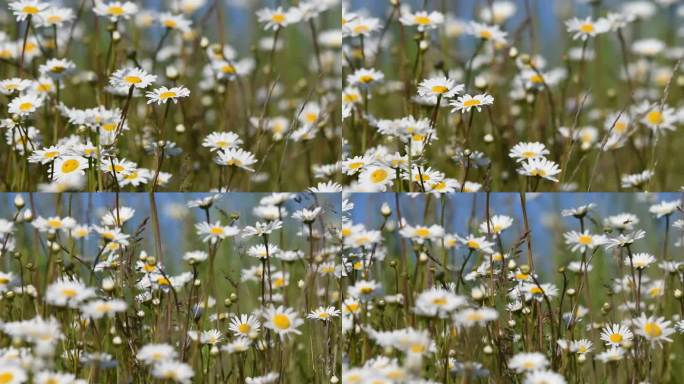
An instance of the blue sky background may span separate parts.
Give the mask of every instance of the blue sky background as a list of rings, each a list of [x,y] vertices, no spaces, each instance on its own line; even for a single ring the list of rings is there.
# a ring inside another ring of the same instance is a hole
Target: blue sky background
[[[160,220],[160,227],[163,247],[166,260],[179,261],[185,251],[206,248],[199,243],[199,239],[195,234],[194,223],[204,219],[204,212],[197,208],[187,209],[187,201],[212,195],[205,193],[157,193],[155,198]],[[72,212],[71,216],[80,223],[99,224],[99,219],[107,210],[111,210],[115,205],[115,193],[95,193],[53,194],[33,193],[33,199],[37,212],[33,215],[46,217],[57,215],[57,204],[61,205],[61,216],[67,216],[69,201],[71,199]],[[215,204],[228,214],[236,213],[240,215],[238,224],[241,228],[248,225],[253,225],[256,219],[252,214],[253,207],[257,205],[260,199],[269,194],[255,193],[230,193],[225,195]],[[121,193],[120,198],[120,205],[136,209],[135,217],[125,225],[125,233],[132,233],[146,217],[150,216],[150,202],[148,193]],[[339,221],[341,198],[339,194],[317,194],[317,200],[326,213],[325,219],[329,225]],[[315,203],[311,194],[298,194],[295,199],[287,203],[286,208],[290,214],[299,209],[311,207]],[[14,193],[2,193],[0,197],[0,217],[8,218],[14,213]],[[155,251],[150,221],[144,234],[143,248],[149,253]],[[225,226],[229,220],[223,216],[213,208],[211,221],[220,220]],[[300,226],[286,221],[286,228],[290,231],[287,237],[293,237]],[[28,193],[21,194],[26,201],[26,206],[31,207]],[[88,245],[92,251],[96,245],[96,241],[89,241]],[[289,240],[288,244],[294,245],[295,240]]]
[[[553,256],[563,238],[562,232],[579,229],[578,220],[571,217],[560,217],[561,210],[595,202],[597,206],[593,211],[592,216],[602,221],[604,217],[624,212],[630,212],[635,214],[642,220],[638,226],[650,234],[646,240],[638,244],[645,251],[654,252],[660,248],[665,220],[656,220],[648,211],[649,206],[655,202],[665,200],[678,200],[682,195],[678,193],[658,193],[648,194],[626,193],[546,193],[528,195],[527,206],[528,217],[532,234],[535,262],[538,258],[546,271],[554,267]],[[474,209],[477,226],[485,220],[486,193],[468,194],[451,194],[448,199],[445,226],[448,233],[469,234],[467,223]],[[393,210],[392,218],[396,220],[394,193],[382,194],[353,194],[350,198],[354,205],[351,218],[356,223],[364,223],[367,228],[378,228],[381,224],[380,208],[383,202],[387,202]],[[524,230],[519,194],[515,193],[492,193],[490,206],[493,214],[511,215],[514,219],[514,227],[505,233],[504,244],[511,244]],[[426,196],[411,197],[405,194],[400,196],[402,215],[409,224],[415,225],[424,223],[423,219]],[[435,218],[428,221],[429,224],[439,224],[440,200],[433,197],[428,213]],[[602,228],[590,227],[596,233]]]

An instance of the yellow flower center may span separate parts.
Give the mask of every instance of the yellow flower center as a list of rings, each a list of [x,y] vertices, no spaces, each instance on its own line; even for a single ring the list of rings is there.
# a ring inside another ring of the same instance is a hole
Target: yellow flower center
[[[70,298],[72,298],[76,296],[77,292],[74,288],[65,288],[63,289],[62,290],[62,294],[67,297]]]
[[[165,91],[167,92],[162,92],[159,96],[160,99],[162,100],[166,100],[170,98],[173,98],[177,96],[176,92],[170,91]]]
[[[448,91],[448,87],[441,85],[436,85],[431,88],[432,92],[438,94],[442,94]]]
[[[8,283],[10,280],[8,278],[4,277],[0,277],[0,284],[4,285]]]
[[[171,19],[166,19],[165,21],[164,19],[163,25],[167,28],[174,28],[177,26],[177,22],[175,20]]]
[[[361,76],[360,77],[360,81],[367,84],[368,83],[372,82],[374,80],[373,76],[369,75],[363,75]]]
[[[445,189],[446,187],[446,183],[443,181],[441,181],[433,185],[432,189],[436,191],[440,191]]]
[[[468,240],[467,242],[467,246],[472,249],[478,249],[480,248],[480,244],[475,240]]]
[[[363,33],[368,31],[369,29],[370,28],[366,25],[358,25],[354,27],[353,31],[358,34],[359,33]]]
[[[29,111],[33,108],[33,104],[30,102],[24,102],[19,105],[19,110],[23,112],[25,112]]]
[[[652,111],[647,114],[646,118],[648,122],[654,125],[662,124],[663,120],[663,116],[661,112],[659,111]]]
[[[354,163],[350,163],[349,166],[350,169],[357,169],[361,168],[364,164],[363,162],[352,162]]]
[[[57,229],[62,227],[62,223],[61,220],[57,219],[49,219],[47,222],[48,226],[49,226],[54,229]]]
[[[530,288],[530,293],[535,294],[542,294],[544,292],[543,289],[538,286],[535,286]]]
[[[590,23],[584,23],[579,26],[579,30],[584,33],[590,33],[594,32],[594,25]]]
[[[519,272],[515,274],[515,278],[518,280],[527,280],[529,277],[529,275],[524,273]]]
[[[274,23],[276,23],[280,24],[284,22],[286,18],[284,14],[280,13],[275,13],[271,18]]]
[[[49,151],[44,154],[45,159],[46,158],[49,158],[47,159],[53,158],[59,155],[59,152],[57,151]]]
[[[38,13],[39,11],[39,10],[36,6],[28,5],[23,7],[22,11],[27,14],[33,15]]]
[[[156,282],[157,282],[158,285],[170,286],[170,282],[167,278],[163,277],[158,277]]]
[[[276,278],[273,283],[273,284],[275,288],[279,288],[285,285],[285,279],[281,278]]]
[[[60,16],[56,15],[51,15],[47,17],[47,21],[52,24],[55,24],[61,21],[62,20]]]
[[[492,32],[487,30],[481,30],[479,36],[480,34],[480,38],[485,39],[491,39],[493,36]]]
[[[129,76],[125,76],[124,79],[127,83],[132,84],[138,84],[142,82],[142,79],[138,76],[131,75]]]
[[[623,122],[617,122],[614,126],[613,130],[618,133],[622,133],[626,130],[627,126],[627,124]]]
[[[7,384],[13,382],[14,378],[14,374],[11,372],[4,372],[0,373],[0,384]]]
[[[228,65],[223,65],[221,69],[223,73],[230,74],[235,73],[236,71],[234,66],[227,64]]]
[[[307,113],[305,117],[306,121],[310,123],[312,123],[316,122],[318,118],[318,114],[314,113]]]
[[[547,174],[545,170],[541,169],[535,169],[531,171],[531,176],[545,177]]]
[[[347,304],[346,307],[348,311],[353,313],[358,311],[359,307],[359,304],[357,303],[349,303],[351,304]]]
[[[662,334],[662,330],[660,326],[656,323],[652,322],[647,322],[644,326],[644,331],[649,337],[653,337],[654,338],[658,337]]]
[[[344,101],[348,103],[352,103],[358,101],[359,99],[359,95],[354,93],[345,93],[343,96]]]
[[[318,317],[322,319],[327,319],[331,316],[326,312],[322,312],[320,313],[319,313]]]
[[[291,323],[289,317],[283,314],[277,313],[273,318],[273,323],[275,327],[281,330],[285,330],[290,328]]]
[[[439,297],[432,300],[432,303],[436,305],[442,306],[447,304],[447,300],[443,297]]]
[[[410,351],[414,353],[421,353],[425,352],[426,347],[422,344],[414,344],[410,346]]]
[[[120,16],[124,14],[124,10],[123,7],[117,5],[113,5],[108,8],[108,13],[109,13],[115,16]]]
[[[68,159],[62,163],[61,170],[64,173],[70,173],[78,169],[79,165],[78,161],[74,159]]]
[[[618,333],[614,333],[609,336],[609,340],[613,343],[621,343],[623,339],[622,335]]]
[[[116,128],[117,125],[113,123],[107,123],[102,125],[102,129],[107,132],[113,132]]]
[[[51,72],[59,74],[60,73],[64,72],[66,68],[62,66],[58,65],[55,66],[51,68]]]
[[[342,227],[341,234],[343,237],[347,237],[351,235],[352,233],[351,228],[347,227],[343,228]]]
[[[530,80],[532,83],[539,84],[544,82],[543,77],[537,74],[535,74],[531,76]]]
[[[372,182],[375,183],[380,183],[386,180],[388,175],[387,171],[383,169],[376,169],[376,170],[372,172],[370,177]]]
[[[581,245],[590,245],[592,242],[592,237],[589,235],[584,234],[579,236],[578,241]]]
[[[467,107],[471,107],[476,106],[481,104],[480,100],[476,99],[472,99],[463,102],[463,106],[467,108]]]
[[[415,234],[420,237],[422,237],[424,238],[429,236],[430,234],[429,228],[421,227],[416,229]]]
[[[367,295],[373,292],[373,288],[369,287],[362,287],[360,290],[361,293],[365,295]]]
[[[428,25],[430,22],[430,18],[426,16],[422,15],[418,15],[420,16],[415,16],[414,20],[417,24],[424,25]]]
[[[245,334],[249,333],[251,330],[251,326],[248,324],[242,323],[244,324],[240,324],[238,327],[239,332]]]
[[[217,227],[212,227],[209,232],[213,235],[223,235],[224,233],[224,229],[221,227],[215,226]]]
[[[477,312],[472,312],[468,314],[467,318],[471,321],[478,321],[482,320],[483,317],[481,313]]]

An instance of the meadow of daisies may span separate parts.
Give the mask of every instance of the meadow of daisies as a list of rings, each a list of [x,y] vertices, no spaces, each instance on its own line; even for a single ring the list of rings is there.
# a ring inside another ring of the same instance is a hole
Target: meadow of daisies
[[[507,0],[352,2],[343,5],[343,163],[344,184],[352,191],[600,191],[674,190],[682,186],[683,171],[675,164],[682,159],[678,148],[684,143],[680,129],[684,123],[684,75],[681,70],[684,6],[679,0],[633,0],[511,1]]]
[[[339,308],[340,196],[332,194],[153,194],[101,194],[3,194],[0,200],[0,251],[3,260],[0,275],[0,382],[7,384],[28,383],[55,384],[90,383],[333,383],[340,378],[342,357],[337,347],[342,333]]]
[[[684,262],[680,254],[684,241],[684,224],[680,194],[457,194],[440,196],[385,193],[381,194],[354,194],[346,201],[342,227],[343,257],[342,347],[344,383],[511,383],[540,384],[587,383],[679,383],[684,374],[684,298]]]
[[[303,191],[310,187],[323,191],[331,190],[331,181],[337,178],[340,149],[341,43],[339,0],[273,1],[259,0],[97,1],[75,0],[18,0],[1,2],[0,13],[0,83],[0,190],[9,191],[230,191]],[[295,163],[299,172],[290,172]]]

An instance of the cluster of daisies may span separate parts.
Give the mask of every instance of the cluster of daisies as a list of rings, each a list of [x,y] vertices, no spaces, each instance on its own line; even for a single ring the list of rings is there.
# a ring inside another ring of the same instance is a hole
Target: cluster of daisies
[[[432,195],[414,195],[396,200],[378,195],[374,198],[353,198],[345,204],[352,217],[343,218],[343,283],[346,294],[342,306],[343,348],[344,354],[343,383],[434,383],[486,381],[561,384],[572,382],[666,382],[682,375],[684,353],[678,340],[684,332],[683,309],[684,260],[680,256],[684,231],[680,200],[653,202],[648,195],[639,210],[650,217],[627,212],[600,218],[595,203],[565,210],[547,221],[551,230],[558,234],[559,252],[539,255],[535,228],[528,228],[528,217],[494,214],[511,208],[495,205],[472,212],[465,226],[471,233],[460,235],[448,230],[464,210],[450,197],[421,214],[423,204],[429,207]],[[652,221],[658,232],[647,235],[640,227],[641,221]],[[537,202],[521,200],[522,212]]]
[[[499,0],[474,4],[473,20],[461,19],[455,4],[432,10],[433,3],[425,2],[421,10],[402,3],[390,3],[384,13],[343,7],[342,23],[345,55],[342,98],[343,140],[342,172],[349,191],[374,191],[473,192],[481,189],[502,190],[665,190],[679,187],[679,172],[667,164],[681,140],[676,130],[684,123],[684,104],[680,101],[684,82],[680,64],[684,51],[679,40],[684,31],[672,21],[684,18],[684,6],[672,1],[625,1],[611,6],[597,0],[545,5],[558,15],[559,37],[541,19],[541,11],[520,7],[514,1]],[[594,17],[576,17],[589,11]],[[540,49],[546,46],[562,49]]]
[[[0,16],[8,27],[12,16],[16,19],[17,31],[0,31],[0,58],[5,64],[0,72],[0,90],[3,108],[0,114],[0,128],[5,136],[2,162],[10,172],[2,173],[2,189],[10,191],[119,190],[155,190],[161,187],[172,190],[301,190],[337,179],[340,141],[338,118],[340,107],[339,63],[342,40],[340,30],[334,28],[339,0],[303,1],[289,8],[263,8],[255,12],[232,6],[216,6],[205,0],[185,0],[168,4],[168,11],[146,10],[134,2],[100,1],[72,7],[56,2],[20,0],[8,2],[0,11]],[[257,20],[258,29],[243,32],[255,36],[255,46],[248,56],[228,43],[228,16],[244,12]],[[286,162],[299,163],[301,172],[283,178]],[[301,55],[294,52],[301,45],[315,46],[315,55]],[[217,167],[206,166],[213,160]]]
[[[340,376],[340,363],[336,347],[339,337],[338,276],[339,222],[334,213],[340,202],[309,194],[304,196],[282,193],[263,196],[249,217],[225,213],[220,200],[231,199],[236,195],[209,195],[175,208],[172,216],[197,239],[186,243],[191,250],[178,254],[163,241],[169,222],[156,229],[144,212],[125,205],[98,207],[82,216],[101,215],[94,225],[65,215],[41,216],[17,194],[13,205],[0,207],[7,218],[0,219],[0,253],[8,261],[0,274],[3,314],[0,331],[8,342],[0,350],[0,377],[4,383],[75,383],[120,381],[186,383],[207,381],[228,383],[329,382]],[[154,257],[144,249],[148,236],[155,245]],[[35,207],[42,209],[50,202],[40,200]],[[76,196],[74,210],[84,202]],[[306,354],[296,346],[307,344]]]

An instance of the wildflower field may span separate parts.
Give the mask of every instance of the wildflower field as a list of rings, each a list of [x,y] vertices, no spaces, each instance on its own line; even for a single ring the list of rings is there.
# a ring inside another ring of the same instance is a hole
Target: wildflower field
[[[336,270],[339,263],[340,197],[333,194],[229,194],[221,195],[177,194],[97,194],[4,194],[0,200],[0,252],[3,260],[0,275],[0,381],[4,383],[237,383],[325,383],[341,376],[339,288]]]
[[[684,169],[684,135],[684,0],[6,0],[0,8],[0,384],[168,383],[289,384],[601,384],[678,384],[684,381]]]
[[[682,158],[678,149],[682,144],[684,74],[681,69],[684,5],[678,0],[637,0],[515,1],[492,0],[486,1],[350,1],[343,10],[343,131],[344,147],[342,168],[349,191],[402,191],[471,192],[479,190],[504,191],[659,191],[680,189],[684,175],[677,164]]]
[[[351,194],[343,220],[345,278],[342,310],[344,383],[515,383],[538,384],[583,383],[679,383],[684,376],[683,311],[684,266],[681,256],[684,228],[679,194],[473,194],[433,195]]]
[[[336,163],[340,157],[340,51],[342,40],[339,28],[340,4],[338,0],[279,2],[260,0],[249,1],[189,0],[147,2],[66,0],[62,1],[17,0],[1,2],[0,13],[0,128],[3,138],[0,148],[0,190],[11,191],[212,191],[303,191],[310,187],[327,190],[327,181],[337,178]],[[294,164],[300,172],[289,172]]]

